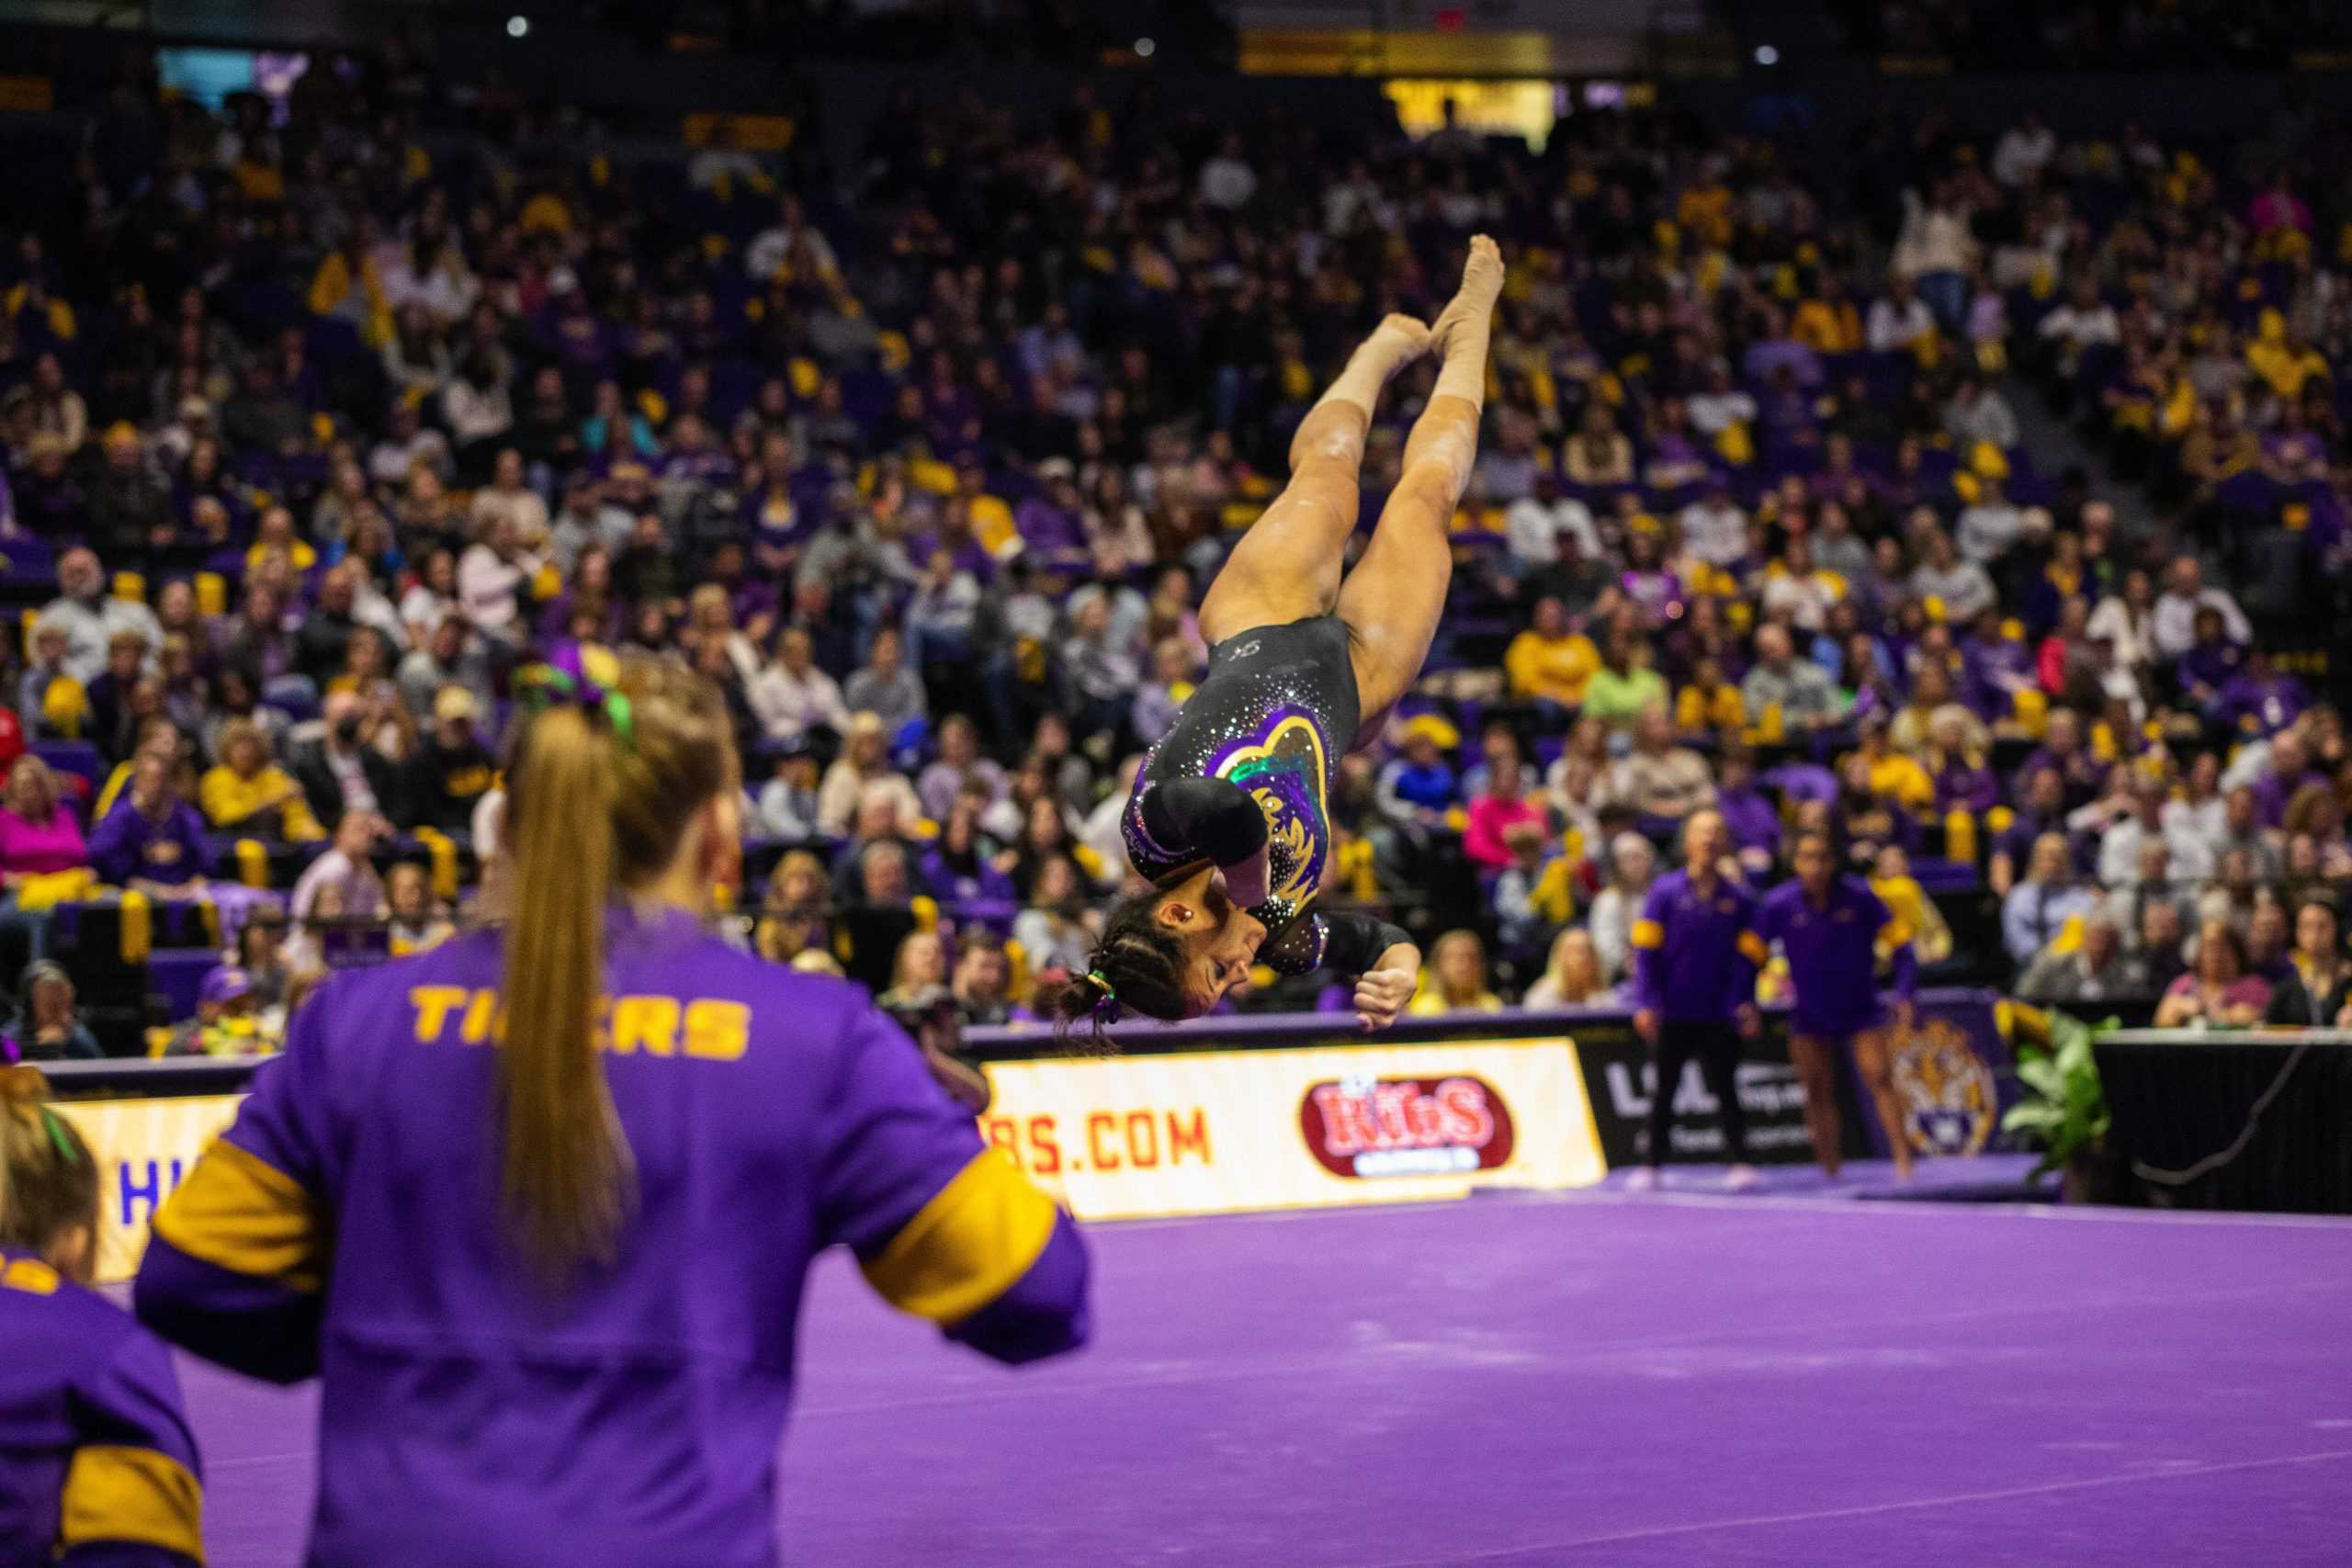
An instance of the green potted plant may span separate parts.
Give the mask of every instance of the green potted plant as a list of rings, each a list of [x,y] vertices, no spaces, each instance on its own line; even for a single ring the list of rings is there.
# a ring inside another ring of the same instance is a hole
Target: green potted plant
[[[2048,1048],[2021,1044],[2018,1054],[2017,1076],[2027,1092],[2003,1117],[2002,1130],[2018,1134],[2042,1150],[2042,1158],[2031,1175],[2036,1179],[2052,1170],[2060,1171],[2066,1202],[2110,1201],[2113,1185],[2110,1155],[2106,1142],[2111,1121],[2093,1051],[2094,1041],[2120,1025],[2115,1018],[2092,1026],[2062,1012],[2050,1016]]]

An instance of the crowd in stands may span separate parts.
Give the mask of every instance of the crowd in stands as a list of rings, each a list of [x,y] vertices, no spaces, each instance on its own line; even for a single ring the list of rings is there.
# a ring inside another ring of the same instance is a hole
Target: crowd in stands
[[[2065,141],[2032,119],[1985,137],[1932,122],[1862,140],[1848,191],[1778,147],[1657,114],[1578,116],[1539,153],[1459,136],[1345,140],[1281,120],[1237,130],[1180,107],[1116,114],[1085,92],[1032,115],[975,95],[894,101],[842,190],[728,143],[635,163],[595,148],[415,136],[413,106],[361,79],[349,92],[205,108],[130,80],[94,117],[72,192],[0,255],[0,551],[27,626],[6,649],[6,926],[46,959],[54,911],[122,893],[203,907],[230,953],[169,1048],[243,1049],[363,923],[401,952],[438,941],[475,903],[498,836],[498,759],[521,663],[579,640],[687,660],[725,692],[751,774],[746,937],[767,955],[908,996],[947,987],[973,1021],[1035,1016],[1040,987],[1085,961],[1102,902],[1128,877],[1117,824],[1139,751],[1165,730],[1204,660],[1193,608],[1231,539],[1279,489],[1287,433],[1369,321],[1441,301],[1469,231],[1495,232],[1511,256],[1480,459],[1456,527],[1456,591],[1427,683],[1378,749],[1339,768],[1331,900],[1386,907],[1426,934],[1422,1010],[1613,1002],[1635,912],[1693,811],[1724,812],[1744,878],[1775,881],[1792,831],[1823,825],[1905,920],[1928,965],[2071,1006],[2144,995],[2177,1021],[2341,1010],[2340,935],[2303,897],[2352,882],[2352,764],[2339,716],[2273,654],[2336,614],[2347,558],[2352,228],[2307,164],[2227,169],[2137,132]],[[2141,493],[2036,470],[2020,434],[2044,400],[2081,421]],[[1428,371],[1398,381],[1368,444],[1366,519],[1392,482]],[[28,982],[17,1048],[49,1053],[58,1006],[54,964]],[[1249,996],[1250,1008],[1344,1002],[1312,979]],[[1946,910],[1990,897],[1998,915],[1957,940]]]
[[[2352,19],[2326,0],[1840,0],[1833,8],[1849,46],[1870,54],[1943,60],[1961,69],[2037,72],[2199,71],[2223,65],[2247,70],[2279,70],[2301,57],[2341,55],[2352,43]]]

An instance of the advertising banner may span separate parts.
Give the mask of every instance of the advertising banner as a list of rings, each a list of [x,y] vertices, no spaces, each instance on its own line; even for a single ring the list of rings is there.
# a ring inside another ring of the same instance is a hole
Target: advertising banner
[[[1629,1015],[1598,1017],[1576,1025],[1574,1037],[1602,1149],[1611,1168],[1641,1163],[1646,1158],[1647,1122],[1657,1084],[1652,1053],[1635,1032]],[[1746,1118],[1749,1158],[1757,1163],[1803,1163],[1814,1157],[1804,1120],[1802,1087],[1789,1056],[1783,1021],[1768,1014],[1758,1036],[1745,1043],[1736,1079]],[[1687,1066],[1675,1091],[1678,1112],[1669,1163],[1724,1163],[1728,1160],[1717,1102],[1695,1061]],[[1849,1084],[1841,1077],[1840,1098],[1844,1154],[1850,1158],[1866,1157],[1868,1151]]]
[[[242,1094],[175,1098],[51,1102],[56,1114],[72,1122],[90,1147],[99,1166],[101,1214],[96,1277],[102,1283],[127,1280],[133,1275],[145,1248],[151,1217],[207,1146],[233,1121]]]
[[[1973,1156],[1984,1151],[1995,1137],[2004,1095],[2015,1093],[2008,1050],[1996,1027],[1993,992],[1952,989],[1923,991],[1917,998],[1913,1027],[1892,1041],[1892,1070],[1914,1152],[1921,1157]],[[1656,1082],[1650,1054],[1626,1016],[1600,1016],[1577,1023],[1573,1035],[1602,1147],[1611,1168],[1645,1159],[1646,1122]],[[1736,1080],[1747,1117],[1750,1157],[1758,1163],[1804,1163],[1814,1157],[1803,1119],[1803,1090],[1788,1055],[1785,1016],[1767,1014],[1759,1035],[1745,1043]],[[1716,1100],[1694,1062],[1679,1084],[1672,1162],[1722,1163],[1726,1157]],[[1838,1083],[1844,1158],[1887,1158],[1886,1139],[1874,1109],[1866,1108],[1849,1055],[1842,1059]]]
[[[1486,1185],[1555,1189],[1599,1181],[1604,1168],[1572,1049],[1555,1039],[991,1063],[997,1101],[979,1125],[1085,1219],[1136,1217],[1454,1198]],[[109,1282],[130,1279],[145,1248],[151,1217],[209,1143],[232,1122],[242,1095],[54,1102],[90,1145],[100,1165],[102,1213],[97,1278]]]
[[[1598,1182],[1605,1168],[1573,1051],[1559,1039],[1453,1042],[989,1063],[996,1100],[980,1122],[985,1137],[1009,1150],[1081,1219],[1143,1217],[1457,1198],[1482,1185],[1555,1189]]]

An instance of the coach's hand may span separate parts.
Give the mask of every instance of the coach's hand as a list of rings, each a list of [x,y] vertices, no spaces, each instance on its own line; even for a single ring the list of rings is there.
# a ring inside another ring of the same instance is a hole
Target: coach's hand
[[[1735,1012],[1735,1021],[1738,1034],[1744,1038],[1754,1038],[1760,1031],[1760,1011],[1753,1002],[1742,1004]]]
[[[1634,1026],[1637,1033],[1645,1043],[1655,1046],[1658,1039],[1659,1016],[1656,1009],[1638,1009],[1633,1015]]]
[[[1391,1026],[1418,989],[1418,968],[1383,968],[1367,971],[1358,977],[1352,998],[1363,1028],[1369,1032]]]

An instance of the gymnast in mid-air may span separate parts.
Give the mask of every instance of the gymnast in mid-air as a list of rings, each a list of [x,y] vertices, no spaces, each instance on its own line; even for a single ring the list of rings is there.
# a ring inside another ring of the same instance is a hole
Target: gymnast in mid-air
[[[1391,708],[1419,677],[1443,611],[1451,572],[1450,523],[1475,462],[1493,311],[1505,276],[1498,247],[1485,235],[1474,239],[1458,294],[1430,325],[1399,314],[1385,318],[1301,423],[1290,446],[1290,483],[1237,544],[1199,608],[1201,634],[1212,643],[1206,676],[1142,764],[1122,824],[1129,859],[1152,886],[1114,906],[1088,968],[1060,999],[1065,1030],[1086,1023],[1097,1033],[1124,1010],[1170,1021],[1206,1014],[1259,961],[1289,975],[1328,966],[1356,976],[1353,1007],[1367,1030],[1391,1024],[1416,990],[1421,954],[1403,931],[1367,915],[1310,912],[1330,862],[1329,795],[1335,763],[1378,736]],[[1400,477],[1352,570],[1342,570],[1360,502],[1359,472],[1374,407],[1386,380],[1426,353],[1442,363],[1433,392],[1408,437]]]

